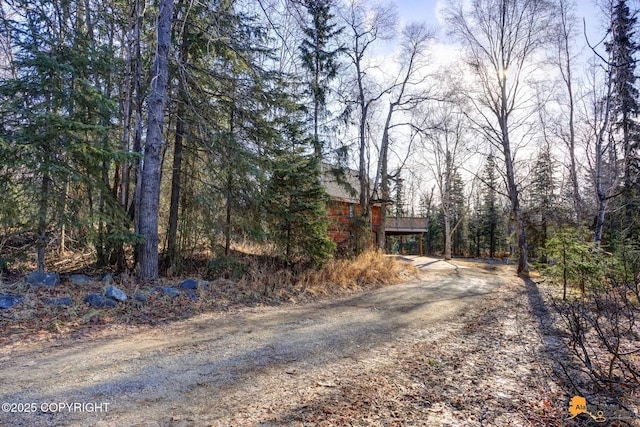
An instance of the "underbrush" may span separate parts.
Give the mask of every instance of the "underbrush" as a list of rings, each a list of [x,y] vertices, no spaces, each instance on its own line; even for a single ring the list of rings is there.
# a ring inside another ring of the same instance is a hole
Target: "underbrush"
[[[190,292],[183,291],[179,296],[172,296],[161,290],[166,287],[178,287],[183,279],[165,278],[149,283],[137,281],[133,275],[124,273],[114,277],[115,285],[130,297],[125,301],[118,303],[115,308],[103,309],[92,308],[82,302],[88,293],[103,294],[108,284],[97,279],[81,286],[73,285],[66,275],[62,275],[62,283],[54,287],[41,286],[35,287],[19,281],[9,285],[0,283],[0,294],[7,293],[18,295],[24,300],[9,309],[0,310],[0,343],[12,342],[29,337],[35,338],[60,334],[66,334],[106,325],[152,325],[208,312],[224,311],[245,306],[276,305],[297,302],[310,302],[324,297],[341,296],[397,283],[414,275],[417,271],[413,266],[377,251],[368,251],[352,260],[331,260],[320,269],[308,269],[283,265],[275,258],[265,255],[238,254],[234,257],[210,261],[208,270],[204,270],[206,280],[199,280],[197,289]],[[68,306],[54,306],[46,303],[52,299],[70,297],[75,304]],[[135,294],[144,294],[147,300],[141,301],[131,297]]]

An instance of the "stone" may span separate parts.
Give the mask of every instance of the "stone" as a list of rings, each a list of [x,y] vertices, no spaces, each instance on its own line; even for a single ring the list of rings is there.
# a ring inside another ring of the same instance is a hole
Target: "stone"
[[[180,285],[180,289],[185,289],[194,290],[198,288],[198,283],[195,279],[191,278],[184,280]]]
[[[116,302],[111,299],[98,294],[89,294],[82,302],[89,304],[90,307],[99,308],[112,308],[117,306]]]
[[[3,294],[5,295],[0,295],[0,309],[5,309],[9,308],[22,301],[24,299],[23,298],[15,295],[7,294]]]
[[[127,300],[127,294],[115,286],[113,285],[112,285],[107,288],[105,292],[105,296],[114,300],[119,301],[123,301]]]
[[[48,299],[46,302],[47,305],[60,306],[73,306],[74,302],[72,298],[70,297],[62,297],[58,298]]]
[[[26,275],[25,281],[30,284],[36,286],[48,286],[52,287],[60,283],[60,276],[56,273],[33,272]]]
[[[175,288],[169,287],[163,287],[162,290],[163,293],[171,298],[174,298],[180,295],[181,295],[181,291]]]
[[[144,303],[146,303],[148,299],[147,295],[140,293],[135,293],[133,296],[133,298],[137,301]]]
[[[112,274],[108,273],[109,274],[105,274],[102,279],[103,282],[110,284],[114,282],[114,279]]]
[[[82,274],[74,274],[69,276],[69,279],[73,285],[85,285],[91,282],[92,280],[89,276]]]

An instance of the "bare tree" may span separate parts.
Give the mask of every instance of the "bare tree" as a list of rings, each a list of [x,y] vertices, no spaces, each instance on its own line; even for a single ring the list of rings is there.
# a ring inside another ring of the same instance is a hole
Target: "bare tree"
[[[395,32],[396,24],[396,15],[393,6],[385,6],[369,7],[366,2],[358,0],[351,0],[341,14],[345,24],[345,37],[349,38],[345,46],[345,53],[348,57],[354,70],[355,94],[355,100],[346,109],[357,111],[359,180],[359,193],[361,229],[367,229],[370,222],[370,184],[368,176],[369,165],[366,158],[368,142],[367,137],[368,131],[367,127],[369,122],[372,105],[381,99],[387,91],[378,89],[371,89],[376,86],[371,79],[374,72],[368,60],[372,47],[377,41],[391,38]],[[360,250],[365,246],[366,234],[362,231],[356,244]]]
[[[454,233],[461,223],[461,217],[456,222],[454,212],[455,207],[454,199],[462,197],[462,194],[454,194],[454,180],[461,167],[468,159],[470,151],[466,149],[468,140],[465,130],[468,126],[468,121],[463,113],[462,101],[457,102],[438,102],[433,104],[428,113],[431,123],[429,132],[423,132],[425,164],[435,179],[436,185],[441,202],[441,210],[443,218],[445,244],[444,251],[444,259],[452,259],[452,242]]]
[[[557,55],[557,64],[566,92],[566,100],[565,105],[567,117],[565,122],[559,126],[561,138],[564,142],[568,151],[569,161],[569,176],[572,189],[576,223],[580,224],[582,220],[582,213],[583,209],[578,178],[578,171],[576,157],[576,134],[575,111],[576,110],[574,81],[573,77],[574,57],[571,43],[576,34],[576,19],[572,12],[573,4],[568,0],[559,0],[557,7],[557,33],[556,37]]]
[[[380,196],[383,202],[390,199],[390,182],[389,165],[390,132],[395,128],[412,124],[405,122],[393,122],[394,113],[411,110],[429,98],[429,93],[424,86],[425,78],[419,73],[424,63],[424,55],[427,44],[432,37],[431,33],[424,24],[413,24],[406,27],[403,31],[402,50],[399,61],[400,69],[395,80],[388,90],[390,96],[388,109],[382,135],[378,173],[380,180]],[[378,239],[379,247],[384,250],[386,239],[385,233],[386,217],[386,210],[383,206]]]
[[[157,21],[157,37],[156,56],[153,67],[152,90],[149,102],[149,117],[142,175],[140,209],[140,234],[146,239],[140,250],[139,263],[139,274],[142,279],[156,279],[159,273],[158,260],[158,226],[161,160],[160,155],[163,139],[163,128],[169,69],[169,53],[171,45],[171,28],[173,16],[173,0],[161,0],[159,15]]]
[[[448,21],[451,32],[464,46],[469,64],[478,82],[477,92],[470,97],[477,114],[473,119],[477,130],[503,153],[506,172],[507,190],[511,205],[511,213],[516,225],[518,252],[518,273],[528,273],[528,248],[520,197],[520,192],[515,169],[516,139],[525,137],[517,132],[519,126],[524,126],[531,107],[527,105],[525,78],[533,71],[535,52],[544,44],[549,15],[547,2],[540,0],[475,0],[470,9],[466,9],[459,3],[448,10]]]

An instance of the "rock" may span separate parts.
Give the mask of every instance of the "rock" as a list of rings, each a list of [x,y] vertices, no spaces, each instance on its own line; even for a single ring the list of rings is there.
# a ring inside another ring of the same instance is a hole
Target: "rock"
[[[175,288],[169,287],[163,287],[162,290],[163,293],[171,298],[174,298],[180,295],[181,295],[181,291]]]
[[[30,284],[35,286],[39,286],[43,285],[52,287],[60,283],[60,279],[58,274],[54,273],[49,273],[33,272],[26,275],[25,281]]]
[[[74,274],[69,277],[69,279],[73,285],[85,285],[91,282],[92,280],[89,276],[82,274]]]
[[[112,274],[108,273],[109,274],[104,275],[102,279],[103,282],[110,284],[114,282],[114,279]]]
[[[117,306],[116,302],[111,299],[98,294],[89,294],[82,302],[89,304],[90,307],[99,308],[112,308]]]
[[[120,301],[124,301],[127,299],[127,295],[123,291],[116,287],[112,285],[107,288],[105,292],[105,296],[114,300]]]
[[[187,289],[194,290],[198,288],[198,283],[195,279],[191,278],[187,279],[180,284],[180,288],[183,289]]]
[[[23,298],[18,296],[9,294],[4,294],[6,295],[0,295],[0,309],[5,309],[9,308],[23,300]]]
[[[144,303],[146,303],[148,299],[147,295],[139,293],[135,293],[133,296],[133,298],[137,301]]]
[[[70,297],[62,297],[60,298],[48,299],[46,302],[47,305],[60,306],[73,306],[74,302],[72,298]]]

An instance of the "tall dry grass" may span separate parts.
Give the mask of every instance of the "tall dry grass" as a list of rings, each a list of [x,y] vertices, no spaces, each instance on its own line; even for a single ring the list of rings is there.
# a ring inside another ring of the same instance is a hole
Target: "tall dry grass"
[[[330,261],[322,268],[318,270],[307,270],[299,275],[296,285],[302,290],[311,294],[338,294],[346,292],[379,287],[394,284],[404,280],[416,274],[418,270],[413,266],[392,256],[385,256],[380,250],[367,250],[354,259],[338,259]]]
[[[328,261],[321,269],[309,269],[301,271],[295,271],[258,258],[244,259],[245,272],[236,282],[236,288],[247,294],[270,296],[282,299],[336,295],[343,295],[366,289],[377,288],[397,283],[414,276],[417,272],[416,268],[391,256],[386,256],[377,250],[370,250],[363,253],[354,259],[336,259]]]

